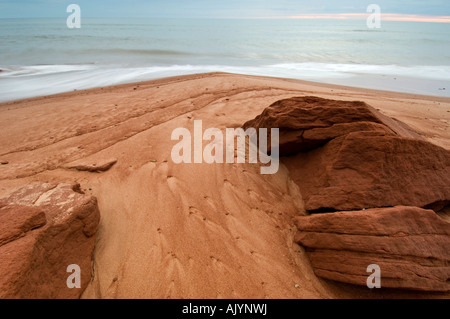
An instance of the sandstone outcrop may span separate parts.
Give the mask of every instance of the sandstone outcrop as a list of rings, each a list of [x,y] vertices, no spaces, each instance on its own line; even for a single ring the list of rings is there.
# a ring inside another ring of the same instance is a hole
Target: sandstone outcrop
[[[450,202],[450,152],[426,141],[406,125],[393,119],[387,117],[365,103],[331,100],[314,97],[296,97],[275,102],[254,119],[245,123],[242,127],[267,128],[280,128],[280,155],[285,157],[281,160],[289,168],[292,178],[300,188],[307,211],[334,211],[405,205],[441,209]]]
[[[356,210],[368,208],[404,205],[440,209],[447,205],[450,199],[450,152],[425,141],[390,135],[383,135],[376,132],[354,132],[334,139],[321,148],[305,153],[300,153],[291,157],[284,158],[283,161],[290,171],[293,179],[299,187],[305,202],[305,206],[308,211],[325,211]]]
[[[245,123],[243,128],[279,128],[280,139],[279,144],[281,159],[289,170],[291,177],[300,189],[307,211],[318,214],[296,218],[297,234],[294,241],[306,248],[316,275],[327,279],[366,286],[367,267],[372,264],[380,266],[382,273],[382,287],[400,288],[427,291],[450,291],[450,224],[434,213],[448,207],[450,200],[450,152],[426,141],[405,124],[385,116],[365,103],[331,100],[314,97],[296,97],[275,102],[254,119]]]
[[[388,135],[396,135],[418,139],[424,139],[404,124],[382,114],[364,102],[356,101],[344,101],[325,99],[311,96],[305,97],[295,97],[278,101],[268,107],[254,119],[244,123],[243,128],[279,128],[280,143],[279,141],[280,155],[291,155],[311,150],[321,146],[333,139],[354,132],[365,131],[382,133]]]
[[[296,217],[295,221],[298,231],[295,237],[295,241],[306,248],[312,265],[317,276],[332,280],[365,286],[368,275],[367,270],[368,265],[377,264],[381,271],[381,286],[428,291],[450,291],[450,223],[443,220],[432,211],[415,207],[397,206],[389,208],[378,208],[361,211],[340,212],[329,214],[318,214]]]
[[[96,198],[83,194],[77,184],[44,184],[36,183],[20,189],[12,194],[7,198],[0,200],[0,298],[79,298],[81,294],[91,279],[93,253],[96,233],[100,217]],[[72,274],[67,272],[67,266],[77,264],[81,270],[81,288],[67,288],[67,278]]]

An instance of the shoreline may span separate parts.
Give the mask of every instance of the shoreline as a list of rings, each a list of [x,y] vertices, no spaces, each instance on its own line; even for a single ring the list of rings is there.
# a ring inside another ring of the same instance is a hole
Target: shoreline
[[[394,97],[409,99],[420,99],[447,103],[450,102],[450,97],[439,96],[426,94],[420,94],[397,91],[359,87],[348,85],[334,84],[317,81],[302,80],[298,79],[272,76],[265,76],[246,74],[240,74],[224,72],[208,72],[206,73],[200,73],[163,77],[154,79],[118,84],[90,88],[51,94],[17,99],[6,101],[0,101],[0,107],[7,105],[20,103],[28,101],[36,101],[63,96],[70,97],[85,92],[86,94],[98,91],[109,90],[132,87],[138,85],[167,84],[181,80],[193,79],[219,75],[238,76],[271,80],[281,80],[306,85],[352,91],[355,92],[378,94]]]

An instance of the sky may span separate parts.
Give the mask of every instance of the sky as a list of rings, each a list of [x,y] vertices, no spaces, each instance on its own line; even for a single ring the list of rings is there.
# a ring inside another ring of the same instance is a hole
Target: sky
[[[371,4],[379,5],[382,13],[394,19],[401,17],[409,19],[433,18],[438,22],[450,22],[450,0],[444,0],[304,0],[68,0],[0,0],[0,18],[29,18],[52,17],[67,17],[66,7],[72,3],[80,5],[82,17],[126,17],[153,18],[157,17],[166,18],[284,18],[327,17],[344,19],[349,18],[357,18],[359,14],[367,17],[366,9]],[[448,19],[448,21],[437,21],[440,19]]]

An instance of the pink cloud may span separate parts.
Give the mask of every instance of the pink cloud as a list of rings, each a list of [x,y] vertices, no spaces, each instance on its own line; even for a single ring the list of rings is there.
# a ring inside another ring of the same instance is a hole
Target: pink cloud
[[[450,23],[450,16],[433,16],[417,15],[405,14],[385,13],[381,13],[381,20],[388,21],[402,21],[425,22]],[[357,19],[367,19],[372,13],[337,13],[335,14],[308,14],[292,16],[286,17],[292,19],[337,19],[342,20]]]

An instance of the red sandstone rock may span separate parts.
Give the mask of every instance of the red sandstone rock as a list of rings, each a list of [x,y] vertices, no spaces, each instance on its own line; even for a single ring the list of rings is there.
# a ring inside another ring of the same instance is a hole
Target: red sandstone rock
[[[402,123],[385,116],[364,102],[331,100],[311,96],[306,97],[296,97],[275,102],[263,111],[259,116],[243,125],[245,129],[250,127],[257,128],[280,128],[280,155],[290,155],[314,149],[337,137],[345,135],[352,132],[361,131],[377,132],[392,135],[422,139],[418,134]]]
[[[284,158],[283,161],[289,170],[292,178],[300,188],[305,204],[305,208],[310,211],[323,211],[346,210],[404,205],[432,208],[438,210],[447,204],[450,197],[450,152],[428,142],[394,136],[386,136],[370,132],[354,132],[331,141],[321,148],[305,153],[300,153],[291,157]]]
[[[313,97],[298,97],[279,101],[266,108],[261,115],[244,124],[244,128],[280,128],[280,154],[285,156],[282,160],[289,170],[292,178],[300,188],[307,210],[318,212],[373,208],[361,211],[349,211],[298,217],[295,222],[299,231],[294,240],[306,248],[316,275],[328,279],[365,286],[368,277],[367,266],[375,264],[381,267],[381,286],[428,291],[450,291],[450,224],[439,217],[432,211],[419,208],[424,207],[439,210],[450,203],[450,152],[427,142],[403,123],[386,117],[363,102],[351,102],[330,100]]]
[[[23,206],[7,206],[0,210],[0,246],[2,246],[21,237],[25,236],[28,232],[46,225],[46,217],[44,212],[40,208]]]
[[[306,209],[310,211],[331,211],[407,205],[431,208],[439,210],[450,202],[450,152],[426,141],[406,125],[383,115],[365,103],[331,100],[314,97],[297,97],[276,102],[264,110],[262,114],[244,124],[244,128],[280,128],[280,155],[285,155],[282,161],[287,167],[302,193]]]
[[[81,192],[78,185],[62,184],[32,184],[15,192],[9,197],[0,201],[0,298],[79,298],[91,278],[92,266],[92,258],[96,233],[100,217],[96,199]],[[69,289],[65,283],[70,274],[65,271],[70,264],[78,264],[81,269],[81,289]]]
[[[362,211],[352,211],[296,217],[295,221],[298,231],[295,237],[295,241],[306,248],[316,275],[323,278],[348,283],[366,286],[366,281],[370,273],[365,272],[370,264],[377,264],[381,270],[381,287],[400,288],[427,291],[450,291],[450,224],[439,217],[432,211],[414,207],[397,206],[389,208],[379,208]]]

